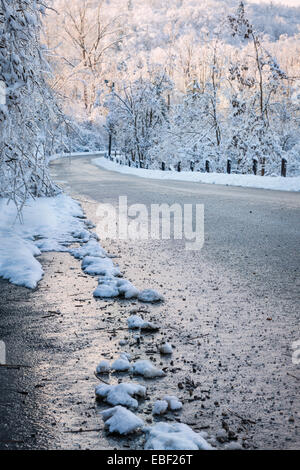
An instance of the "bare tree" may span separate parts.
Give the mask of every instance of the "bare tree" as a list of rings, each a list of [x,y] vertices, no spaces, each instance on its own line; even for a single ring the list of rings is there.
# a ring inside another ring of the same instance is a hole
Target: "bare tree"
[[[71,89],[71,94],[73,99],[82,101],[87,117],[90,117],[97,100],[97,94],[103,85],[109,51],[117,50],[125,35],[122,23],[122,15],[116,15],[107,19],[103,9],[103,1],[96,2],[88,0],[76,0],[71,3],[66,1],[59,10],[59,19],[62,27],[61,40],[56,49],[56,60],[64,64],[57,67],[64,70],[58,73],[56,82],[54,86],[66,93]]]

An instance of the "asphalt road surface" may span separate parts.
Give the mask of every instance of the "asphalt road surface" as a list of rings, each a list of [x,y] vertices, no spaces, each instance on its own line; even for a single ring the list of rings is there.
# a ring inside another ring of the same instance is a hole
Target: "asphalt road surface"
[[[292,342],[299,340],[300,194],[294,193],[171,181],[149,180],[100,169],[92,164],[90,156],[60,159],[51,164],[53,177],[67,192],[80,201],[89,219],[98,224],[97,208],[99,203],[109,203],[117,207],[119,196],[128,196],[128,205],[143,204],[149,209],[152,204],[203,204],[205,216],[205,243],[200,251],[186,251],[185,240],[129,240],[107,239],[100,242],[108,251],[114,254],[124,276],[140,288],[154,287],[166,297],[162,305],[148,307],[144,315],[160,324],[162,330],[156,335],[145,336],[139,345],[134,344],[130,335],[118,327],[126,326],[126,318],[135,306],[133,302],[106,302],[93,299],[91,295],[97,279],[83,275],[78,262],[66,254],[44,254],[42,260],[46,273],[38,288],[33,292],[0,281],[3,300],[1,304],[0,337],[5,337],[14,362],[23,360],[32,367],[26,369],[0,371],[2,378],[0,409],[2,420],[0,427],[0,446],[7,448],[142,448],[143,436],[120,439],[106,435],[92,389],[98,380],[92,375],[97,361],[104,357],[115,358],[120,350],[119,340],[129,337],[127,350],[137,357],[147,357],[168,368],[166,378],[147,381],[148,398],[140,407],[140,416],[149,424],[157,419],[151,416],[151,403],[167,393],[179,396],[184,402],[183,412],[167,415],[165,419],[185,422],[196,430],[205,429],[211,437],[219,433],[218,447],[223,447],[222,428],[230,439],[246,448],[283,449],[296,449],[300,447],[300,403],[299,398],[300,366],[292,362]],[[167,338],[175,348],[171,359],[161,357],[156,351],[156,342]],[[59,310],[59,314],[47,313]],[[76,432],[81,428],[88,432]]]

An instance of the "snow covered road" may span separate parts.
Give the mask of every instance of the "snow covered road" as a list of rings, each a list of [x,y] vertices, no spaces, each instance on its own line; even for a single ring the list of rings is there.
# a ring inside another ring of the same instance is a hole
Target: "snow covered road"
[[[166,300],[164,304],[145,308],[144,318],[161,326],[160,333],[145,335],[139,345],[128,348],[136,359],[151,359],[161,368],[167,368],[166,376],[146,382],[150,401],[142,404],[139,414],[147,423],[155,418],[151,417],[152,403],[166,395],[176,395],[183,404],[183,410],[167,418],[188,424],[196,431],[204,428],[221,441],[229,433],[247,448],[290,449],[300,447],[299,387],[299,365],[292,364],[292,343],[299,339],[300,195],[296,193],[220,186],[186,182],[147,180],[103,170],[92,165],[90,156],[54,161],[51,166],[54,177],[72,196],[80,201],[89,219],[95,222],[98,203],[108,202],[116,206],[119,195],[127,195],[129,204],[174,203],[197,203],[205,205],[205,243],[201,251],[188,252],[184,248],[184,240],[105,240],[100,243],[108,252],[116,254],[121,271],[141,290],[149,285],[163,294]],[[5,295],[5,303],[1,305],[1,332],[6,331],[8,346],[17,336],[21,353],[16,348],[14,360],[32,361],[34,371],[22,373],[21,382],[24,389],[34,383],[38,386],[26,401],[35,400],[33,417],[42,429],[38,445],[46,448],[140,448],[140,437],[122,440],[94,432],[71,434],[65,430],[102,428],[103,424],[93,400],[93,385],[98,384],[91,372],[102,359],[116,359],[124,348],[119,346],[119,340],[127,340],[126,319],[135,307],[133,302],[127,301],[109,303],[90,297],[97,280],[82,274],[79,263],[67,254],[43,254],[44,280],[34,293],[1,281],[1,288]],[[155,347],[157,340],[166,340],[174,346],[172,357],[161,357]],[[24,324],[16,331],[18,310],[18,322],[26,314],[32,323],[29,329]],[[38,446],[29,440],[25,443],[28,448]],[[144,378],[135,378],[138,382],[144,385]],[[49,312],[40,313],[47,304]],[[5,376],[4,385],[12,387]],[[9,320],[4,324],[5,312]],[[11,438],[17,439],[12,429]],[[47,413],[43,424],[45,408]]]

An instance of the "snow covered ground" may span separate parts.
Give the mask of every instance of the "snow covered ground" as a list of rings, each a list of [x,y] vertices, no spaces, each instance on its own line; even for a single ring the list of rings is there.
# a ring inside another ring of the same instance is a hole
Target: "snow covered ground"
[[[128,281],[118,278],[121,274],[119,268],[115,266],[105,251],[97,241],[97,235],[89,230],[92,226],[90,221],[86,220],[80,205],[68,195],[62,193],[54,197],[45,197],[28,200],[19,218],[16,207],[13,202],[9,202],[5,199],[0,199],[0,276],[14,284],[34,289],[43,275],[43,270],[36,256],[48,251],[61,252],[68,252],[76,258],[82,259],[82,268],[85,273],[92,275],[100,275],[99,283],[104,280],[123,285],[117,291],[115,295],[102,295],[98,293],[98,297],[108,297],[122,295],[127,295],[127,291],[134,292],[135,297],[145,291],[140,292]],[[81,246],[74,248],[70,246],[76,242]]]
[[[95,226],[85,218],[80,204],[67,195],[62,193],[53,197],[45,197],[28,200],[19,216],[15,204],[5,199],[0,199],[0,276],[14,284],[34,289],[43,275],[43,269],[36,257],[43,252],[68,252],[76,258],[82,260],[81,267],[86,274],[99,276],[98,281],[99,285],[93,293],[94,297],[105,298],[111,298],[122,297],[127,299],[136,298],[140,301],[150,303],[164,301],[163,296],[153,289],[145,289],[140,291],[129,281],[123,278],[118,266],[114,264],[109,256],[98,242],[98,236],[89,230]],[[152,328],[151,324],[145,324],[144,328]],[[71,247],[76,242],[80,247]]]
[[[79,204],[67,195],[61,194],[54,197],[44,197],[29,201],[25,206],[22,213],[22,221],[18,217],[16,207],[13,202],[8,203],[6,199],[0,199],[0,276],[15,284],[30,288],[34,288],[43,275],[43,271],[39,262],[35,257],[45,251],[68,251],[68,245],[82,239],[89,234],[82,219],[83,213]]]
[[[101,157],[93,160],[93,163],[102,168],[112,171],[116,171],[120,173],[133,175],[144,178],[166,180],[171,180],[197,182],[209,184],[213,184],[237,186],[286,191],[300,191],[300,176],[294,177],[265,176],[247,175],[212,173],[205,173],[184,171],[180,172],[172,171],[150,170],[130,167],[118,164],[109,160],[104,157]]]

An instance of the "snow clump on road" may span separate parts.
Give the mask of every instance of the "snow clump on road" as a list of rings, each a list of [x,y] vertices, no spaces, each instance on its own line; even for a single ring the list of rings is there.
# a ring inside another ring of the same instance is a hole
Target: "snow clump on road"
[[[122,383],[115,385],[110,385],[102,384],[97,386],[95,390],[96,397],[103,400],[112,405],[122,405],[131,408],[138,408],[138,401],[132,397],[136,396],[141,397],[146,397],[146,387],[137,384],[131,383]]]
[[[167,343],[162,343],[159,347],[159,352],[162,354],[167,355],[172,354],[173,350],[172,346],[171,344],[166,342]]]
[[[83,271],[87,274],[94,275],[111,276],[120,276],[121,274],[119,268],[115,267],[111,259],[106,257],[106,258],[91,256],[85,256],[82,261],[82,267]]]
[[[176,396],[171,396],[167,395],[163,397],[163,400],[167,402],[168,404],[168,409],[172,411],[176,411],[181,409],[183,405],[182,404]]]
[[[112,369],[113,370],[117,372],[123,372],[128,371],[131,367],[131,366],[130,362],[126,353],[121,353],[120,357],[113,362],[111,367]]]
[[[166,413],[168,410],[171,411],[177,411],[181,409],[182,409],[182,402],[179,401],[177,397],[173,396],[171,396],[165,395],[162,400],[156,400],[153,406],[152,412],[154,415],[158,415]]]
[[[109,373],[111,369],[110,364],[107,360],[102,360],[98,365],[96,368],[96,373],[99,374],[107,374]]]
[[[159,327],[152,323],[144,320],[139,316],[137,315],[131,315],[127,320],[128,328],[131,329],[137,329],[157,331],[159,328]]]
[[[133,374],[137,375],[141,375],[145,377],[146,378],[150,378],[163,377],[166,375],[164,371],[155,367],[149,360],[139,360],[133,364],[132,370]]]
[[[74,257],[78,259],[82,259],[87,256],[99,257],[103,258],[107,256],[107,253],[95,239],[90,239],[86,244],[79,247],[80,248],[71,249],[70,252]]]
[[[156,400],[153,406],[152,413],[154,415],[161,415],[167,412],[168,408],[168,402],[164,400]]]
[[[89,274],[102,274],[102,277],[99,277],[98,286],[94,292],[94,297],[98,297],[102,298],[109,297],[122,297],[126,299],[132,299],[136,298],[142,302],[155,302],[162,301],[163,297],[157,292],[151,289],[147,289],[143,291],[139,291],[131,282],[125,279],[119,279],[115,276],[122,276],[117,267],[117,271],[115,272],[112,270],[109,274],[109,271],[105,272],[105,270],[96,272],[88,272],[87,268],[85,268],[84,271]]]
[[[121,406],[115,406],[115,407],[104,410],[101,414],[105,423],[105,427],[108,428],[110,433],[118,433],[124,435],[131,433],[144,426],[144,421],[129,410]]]
[[[163,296],[156,291],[157,290],[150,289],[147,289],[140,291],[137,297],[138,299],[139,300],[143,302],[148,302],[150,303],[159,302],[164,300]]]
[[[147,437],[144,449],[147,450],[211,450],[212,448],[210,444],[205,439],[206,433],[196,433],[187,425],[180,423],[169,424],[161,422],[151,427],[146,429]]]

